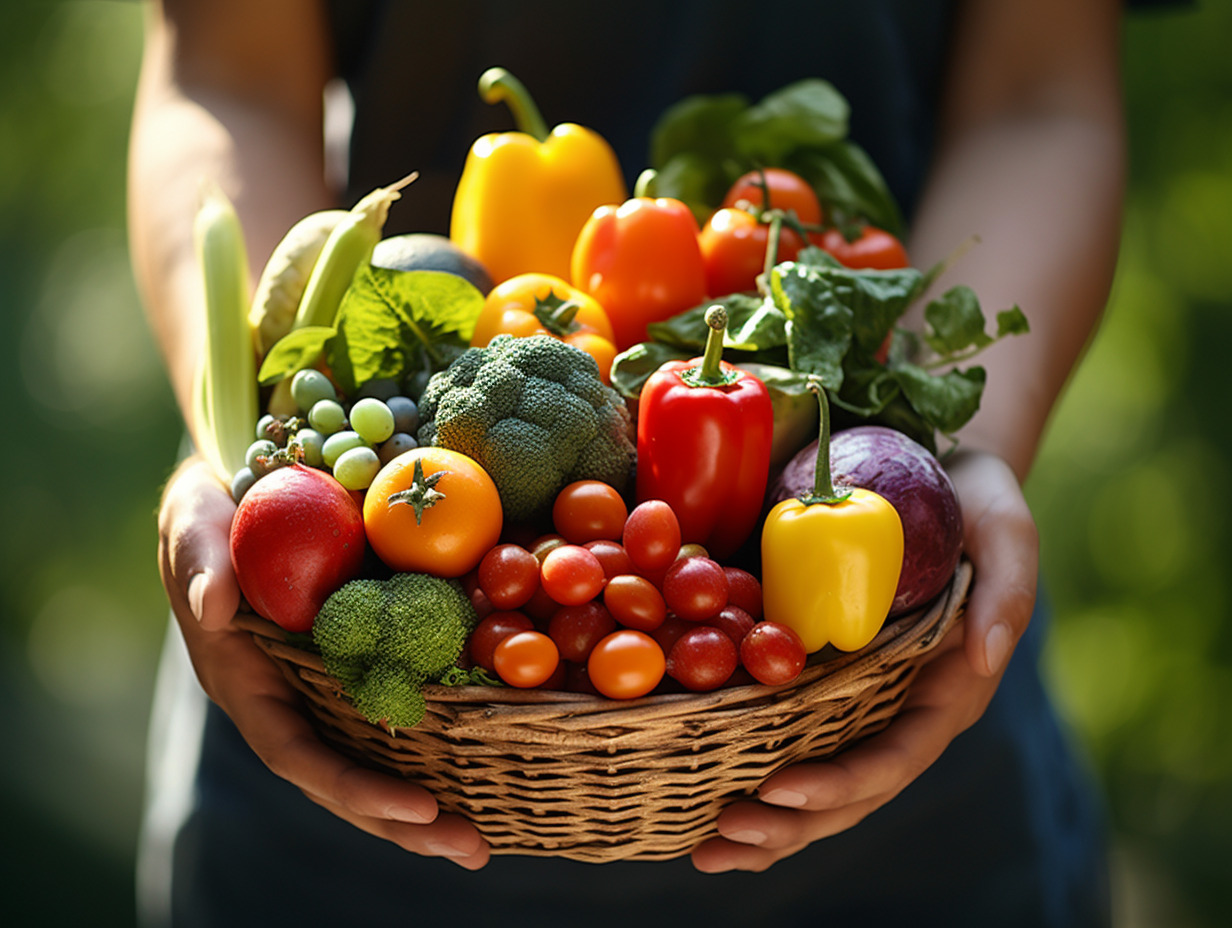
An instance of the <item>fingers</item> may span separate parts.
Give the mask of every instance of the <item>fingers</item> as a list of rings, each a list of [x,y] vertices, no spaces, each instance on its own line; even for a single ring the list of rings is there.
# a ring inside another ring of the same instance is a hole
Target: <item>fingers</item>
[[[165,490],[159,516],[160,571],[174,611],[183,618],[190,616],[208,631],[227,627],[239,606],[240,592],[230,561],[229,537],[231,522],[236,508],[230,496],[203,461],[189,459],[176,473]]]
[[[443,815],[430,824],[416,824],[358,815],[349,809],[335,804],[326,799],[306,793],[309,799],[358,828],[397,845],[407,851],[424,856],[444,857],[468,870],[477,870],[485,866],[490,858],[490,849],[473,826],[460,816],[449,814]]]
[[[1001,674],[1016,644],[1027,627],[1035,601],[1039,552],[1038,532],[1014,472],[1003,460],[988,453],[959,454],[949,468],[962,506],[965,550],[975,568],[975,581],[964,618],[966,650],[972,668],[982,676],[993,677]]]

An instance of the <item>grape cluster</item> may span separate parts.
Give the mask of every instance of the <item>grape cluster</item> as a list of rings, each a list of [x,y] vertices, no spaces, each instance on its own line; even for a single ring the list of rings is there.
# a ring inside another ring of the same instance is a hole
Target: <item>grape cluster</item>
[[[345,403],[325,374],[313,369],[300,370],[291,381],[291,396],[299,410],[300,416],[264,415],[257,424],[255,439],[246,452],[246,465],[234,475],[230,489],[236,503],[259,478],[276,467],[296,463],[327,470],[348,490],[366,490],[382,466],[401,454],[418,446],[414,435],[420,422],[417,404],[402,393],[393,380],[372,380],[360,388],[353,402]]]

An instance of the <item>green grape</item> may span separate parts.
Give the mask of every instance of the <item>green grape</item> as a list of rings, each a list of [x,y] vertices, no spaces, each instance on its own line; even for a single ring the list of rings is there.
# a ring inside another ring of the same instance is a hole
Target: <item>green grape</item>
[[[326,399],[337,401],[338,396],[330,380],[322,373],[314,369],[306,369],[297,372],[292,379],[291,388],[292,398],[296,403],[301,411],[309,411],[318,401]]]
[[[261,439],[250,444],[245,454],[245,466],[258,478],[274,468],[274,464],[268,459],[278,451],[277,447],[274,442],[267,439]]]
[[[306,465],[312,467],[321,467],[324,462],[323,455],[323,447],[325,440],[325,436],[317,430],[310,428],[300,428],[290,442],[290,446],[299,448],[302,454],[302,462]]]
[[[312,428],[326,435],[332,434],[339,431],[346,423],[346,415],[344,409],[336,400],[323,399],[316,402],[308,412],[308,421]]]
[[[376,476],[381,466],[376,452],[366,445],[348,449],[339,456],[333,466],[333,476],[347,490],[359,490],[366,489]]]
[[[233,501],[238,504],[242,499],[246,492],[254,485],[258,478],[248,467],[243,467],[238,470],[232,478],[230,490]]]
[[[359,399],[352,407],[349,416],[350,426],[361,435],[368,444],[375,445],[387,440],[394,432],[395,417],[392,411],[383,401],[370,397]]]
[[[394,415],[395,423],[395,432],[400,432],[414,436],[419,426],[419,412],[416,403],[408,397],[399,395],[386,400],[386,404]]]
[[[381,444],[377,450],[379,458],[382,464],[386,464],[401,454],[419,446],[414,437],[403,432],[395,432],[390,438]]]
[[[332,469],[343,453],[354,448],[365,447],[366,443],[359,434],[351,430],[344,430],[328,436],[323,443],[322,450],[323,464]]]

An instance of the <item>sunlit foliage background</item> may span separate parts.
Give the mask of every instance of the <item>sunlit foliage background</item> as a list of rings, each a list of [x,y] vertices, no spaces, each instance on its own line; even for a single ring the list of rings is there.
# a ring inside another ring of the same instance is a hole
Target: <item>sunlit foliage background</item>
[[[0,751],[0,814],[8,844],[6,911],[31,924],[132,925],[132,864],[140,808],[143,740],[166,607],[155,569],[155,507],[178,443],[177,415],[138,304],[129,270],[124,225],[126,135],[140,48],[140,4],[100,0],[0,3],[0,319],[0,372],[6,444],[0,459]],[[1056,616],[1045,672],[1105,788],[1115,833],[1118,926],[1216,926],[1228,915],[1227,861],[1232,859],[1232,535],[1228,529],[1232,439],[1226,381],[1232,330],[1232,69],[1224,45],[1232,30],[1232,0],[1212,0],[1182,14],[1135,14],[1127,24],[1125,50],[1132,139],[1132,178],[1121,268],[1105,324],[1059,411],[1028,489],[1043,531],[1046,583]]]

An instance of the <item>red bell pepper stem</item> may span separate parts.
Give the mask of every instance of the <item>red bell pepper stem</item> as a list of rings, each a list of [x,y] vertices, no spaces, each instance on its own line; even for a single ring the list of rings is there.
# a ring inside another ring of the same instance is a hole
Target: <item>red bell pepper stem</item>
[[[832,480],[830,468],[830,434],[831,428],[829,406],[825,391],[818,378],[810,377],[808,383],[808,389],[818,397],[820,412],[820,429],[813,490],[811,495],[799,497],[800,501],[807,506],[817,504],[834,505],[848,498],[851,494],[850,489],[836,493]]]
[[[721,364],[725,333],[728,319],[726,310],[722,305],[716,304],[708,308],[705,314],[705,322],[710,327],[701,365],[689,368],[681,373],[681,378],[689,387],[715,387],[729,385],[739,378],[738,372],[723,369]]]
[[[505,102],[509,107],[519,130],[541,142],[546,141],[549,135],[548,127],[532,97],[521,82],[504,68],[494,67],[484,71],[479,80],[479,93],[484,102],[491,104]]]

